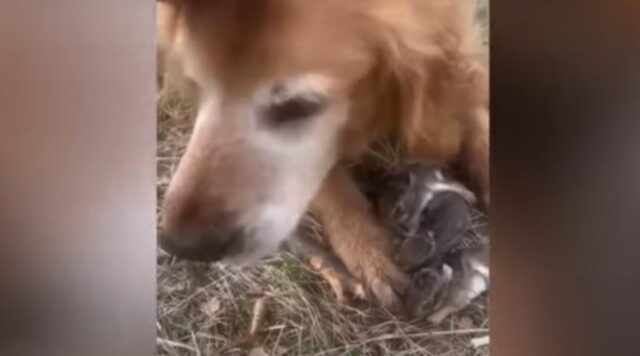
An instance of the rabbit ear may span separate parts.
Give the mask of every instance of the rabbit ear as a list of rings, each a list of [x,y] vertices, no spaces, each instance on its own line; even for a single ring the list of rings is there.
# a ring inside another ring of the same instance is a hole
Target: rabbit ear
[[[445,263],[442,267],[443,275],[445,279],[450,280],[452,279],[453,273],[452,267]]]
[[[413,171],[409,171],[408,174],[409,185],[412,186],[415,184],[417,177],[416,178],[416,173]]]
[[[473,204],[476,202],[476,197],[474,193],[461,184],[457,182],[450,182],[438,181],[429,185],[429,189],[433,190],[435,192],[443,192],[447,191],[456,193],[461,195],[468,203]]]

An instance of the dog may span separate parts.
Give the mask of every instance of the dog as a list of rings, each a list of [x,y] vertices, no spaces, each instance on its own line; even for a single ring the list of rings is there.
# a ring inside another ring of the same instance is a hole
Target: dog
[[[246,265],[254,263],[277,248],[295,229],[304,213],[309,210],[322,222],[328,244],[349,271],[383,306],[394,305],[407,285],[407,275],[394,264],[388,232],[345,168],[359,159],[374,141],[384,137],[396,137],[410,158],[447,162],[461,167],[485,206],[489,205],[489,143],[488,76],[481,59],[483,50],[473,23],[476,2],[453,0],[314,0],[158,0],[158,52],[169,73],[182,76],[194,85],[200,101],[192,135],[163,200],[159,244],[166,251],[186,259]]]

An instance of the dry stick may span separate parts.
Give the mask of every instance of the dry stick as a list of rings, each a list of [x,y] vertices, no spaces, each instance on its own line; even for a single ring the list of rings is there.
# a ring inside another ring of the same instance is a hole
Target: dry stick
[[[197,340],[193,329],[191,329],[191,331],[192,341],[195,347],[196,356],[202,356],[201,353],[199,346],[197,342]]]
[[[474,334],[478,333],[489,332],[489,329],[483,328],[477,328],[475,329],[466,329],[443,331],[436,331],[423,333],[419,333],[399,335],[386,335],[378,337],[368,339],[360,342],[355,345],[344,346],[336,348],[323,351],[314,355],[318,356],[327,354],[327,353],[343,349],[347,347],[362,346],[372,342],[380,341],[384,341],[402,338],[434,337],[457,335]]]
[[[266,304],[268,297],[260,297],[256,302],[254,306],[254,310],[253,317],[251,321],[250,328],[248,334],[249,337],[254,337],[259,330],[263,323],[265,319],[267,309]]]
[[[188,345],[178,342],[160,338],[156,338],[156,342],[160,344],[168,346],[172,348],[180,348],[188,350],[195,352],[198,352],[198,350]]]
[[[278,349],[280,342],[282,336],[284,331],[284,328],[281,328],[279,331],[278,335],[275,342],[271,353],[275,355]]]

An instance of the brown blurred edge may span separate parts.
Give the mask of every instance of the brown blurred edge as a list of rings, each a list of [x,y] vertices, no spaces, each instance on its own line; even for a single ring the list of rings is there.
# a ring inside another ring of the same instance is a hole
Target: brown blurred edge
[[[640,287],[638,269],[640,198],[640,107],[636,96],[640,91],[639,2],[572,1],[556,2],[495,0],[491,4],[492,176],[492,286],[490,303],[492,355],[544,356],[636,355],[635,336],[639,311],[636,301]]]

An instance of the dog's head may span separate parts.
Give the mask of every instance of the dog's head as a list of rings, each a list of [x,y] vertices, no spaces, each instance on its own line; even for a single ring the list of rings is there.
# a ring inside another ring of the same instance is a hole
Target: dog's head
[[[241,264],[254,261],[275,249],[294,229],[327,174],[340,158],[364,148],[379,129],[382,121],[375,118],[390,114],[374,101],[399,95],[380,67],[386,57],[402,57],[405,62],[415,59],[419,51],[403,51],[402,45],[391,41],[398,33],[371,24],[385,22],[379,19],[413,15],[405,5],[405,13],[390,13],[387,5],[375,9],[374,3],[382,4],[388,1],[300,0],[166,0],[161,6],[159,15],[161,42],[180,63],[183,73],[198,86],[200,97],[198,112],[192,136],[163,202],[161,246],[170,252],[189,259],[212,261],[222,259]],[[384,42],[386,51],[379,50]]]

